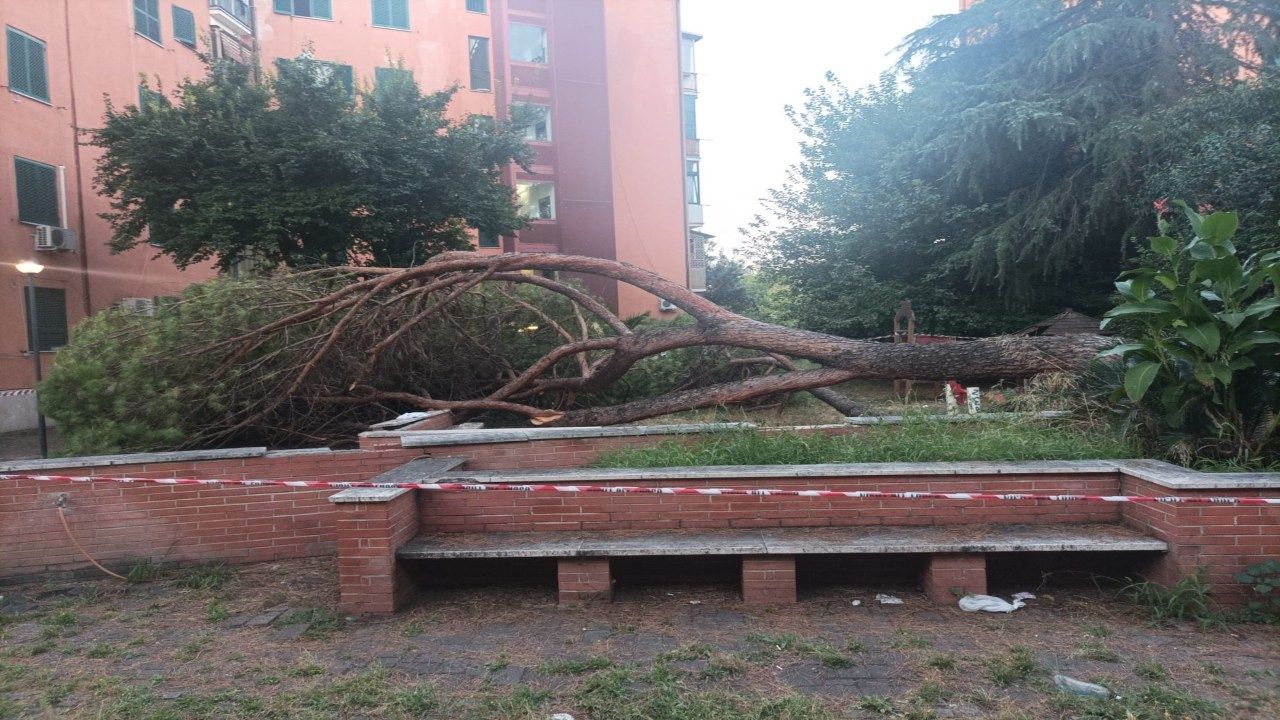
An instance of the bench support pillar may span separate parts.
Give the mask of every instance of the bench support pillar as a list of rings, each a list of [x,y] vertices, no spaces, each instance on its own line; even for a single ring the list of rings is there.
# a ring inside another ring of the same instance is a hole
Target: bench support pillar
[[[954,603],[958,597],[968,594],[987,594],[986,565],[985,553],[937,553],[929,556],[922,584],[927,595],[933,602],[950,605]]]
[[[612,582],[609,558],[559,558],[557,567],[558,599],[559,605],[569,605],[592,601],[608,602],[612,600]]]
[[[390,614],[400,607],[412,592],[412,582],[404,568],[397,563],[396,549],[418,534],[419,516],[416,491],[403,489],[360,488],[346,490],[329,497],[337,512],[337,533],[340,603],[345,612],[355,614]]]
[[[796,589],[796,568],[795,557],[790,555],[773,555],[751,556],[742,557],[742,595],[744,603],[768,605],[794,604],[797,598]]]

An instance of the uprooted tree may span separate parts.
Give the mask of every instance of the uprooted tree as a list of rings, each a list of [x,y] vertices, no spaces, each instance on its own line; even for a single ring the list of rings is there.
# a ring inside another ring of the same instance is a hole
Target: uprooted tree
[[[856,413],[856,405],[828,388],[852,379],[1018,378],[1081,367],[1111,341],[1097,336],[997,338],[945,345],[896,345],[854,340],[769,324],[737,315],[652,272],[617,261],[567,255],[448,252],[411,268],[333,267],[197,288],[153,318],[113,317],[82,329],[59,362],[47,386],[48,408],[65,427],[103,427],[106,415],[136,431],[180,425],[185,430],[140,441],[95,440],[91,448],[210,445],[254,438],[281,443],[332,441],[393,409],[448,409],[463,417],[495,412],[512,414],[541,425],[606,425],[635,421],[684,410],[747,403],[779,394],[813,390],[826,401]],[[629,284],[673,303],[685,313],[684,322],[640,324],[626,321],[560,273],[603,277]],[[670,376],[628,388],[633,377],[664,363]],[[136,408],[129,395],[142,391],[160,399],[146,408]],[[111,360],[125,348],[128,362]]]

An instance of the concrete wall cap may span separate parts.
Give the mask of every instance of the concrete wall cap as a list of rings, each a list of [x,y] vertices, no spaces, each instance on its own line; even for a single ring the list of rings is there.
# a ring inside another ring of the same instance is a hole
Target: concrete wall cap
[[[267,455],[269,451],[264,447],[250,447],[207,450],[198,450],[69,457],[17,461],[0,463],[0,472],[10,472],[87,467],[97,467],[150,464],[259,457]]]
[[[361,433],[361,437],[372,438],[395,437],[400,439],[402,447],[409,448],[451,445],[482,444],[544,440],[608,437],[618,437],[706,433],[756,428],[755,423],[698,423],[646,426],[620,426],[529,428],[449,429],[422,431],[378,431]]]
[[[327,499],[332,503],[383,503],[391,501],[408,492],[408,489],[398,488],[349,488],[336,493]]]

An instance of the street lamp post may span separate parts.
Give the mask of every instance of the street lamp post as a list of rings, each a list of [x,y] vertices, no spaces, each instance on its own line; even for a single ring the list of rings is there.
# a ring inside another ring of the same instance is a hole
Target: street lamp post
[[[33,359],[35,382],[33,387],[36,393],[37,424],[39,448],[41,458],[48,458],[48,449],[46,420],[39,406],[38,386],[42,379],[42,372],[39,343],[35,285],[33,278],[45,268],[36,261],[28,260],[16,264],[15,268],[27,278],[27,321],[29,336],[29,346]]]

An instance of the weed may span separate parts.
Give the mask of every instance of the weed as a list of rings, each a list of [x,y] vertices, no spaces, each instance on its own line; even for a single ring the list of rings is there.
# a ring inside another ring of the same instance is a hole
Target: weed
[[[98,642],[89,648],[86,654],[86,658],[97,659],[110,657],[115,654],[115,650],[110,644],[103,642]]]
[[[153,581],[161,574],[162,568],[160,564],[150,559],[143,559],[134,563],[130,566],[125,574],[127,581],[131,583],[140,583]]]
[[[299,678],[320,676],[324,674],[326,670],[325,666],[308,653],[303,653],[298,660],[294,667],[289,669],[286,673],[291,677]]]
[[[1216,610],[1210,596],[1213,587],[1205,580],[1205,571],[1202,566],[1193,574],[1168,587],[1149,581],[1134,581],[1122,588],[1121,594],[1132,603],[1146,609],[1150,614],[1153,623],[1160,624],[1173,620],[1196,620],[1206,624],[1223,624],[1222,617]]]
[[[926,660],[924,664],[929,667],[940,670],[951,670],[955,668],[956,662],[952,656],[940,654],[932,656]]]
[[[1085,627],[1084,630],[1085,634],[1091,637],[1098,638],[1100,639],[1109,637],[1113,634],[1110,629],[1100,624],[1093,624]]]
[[[692,644],[664,653],[657,659],[661,660],[677,662],[682,661],[688,661],[708,658],[714,653],[714,649],[710,645],[702,644]]]
[[[1149,681],[1159,681],[1166,680],[1169,676],[1167,669],[1159,662],[1153,659],[1137,663],[1133,669],[1134,674]]]
[[[912,631],[900,628],[895,631],[895,638],[890,642],[890,646],[896,649],[906,649],[910,648],[921,649],[929,647],[929,642],[922,638]]]
[[[221,622],[229,617],[229,613],[225,606],[221,601],[215,599],[207,602],[204,609],[205,620],[210,623],[216,623]]]
[[[746,660],[740,656],[721,653],[708,658],[708,666],[700,671],[699,678],[703,680],[715,680],[727,677],[744,675],[751,667]]]
[[[175,583],[179,587],[197,590],[219,590],[233,577],[232,569],[222,564],[195,567],[185,571]]]
[[[846,651],[853,654],[860,654],[865,652],[867,648],[865,644],[858,640],[854,639],[848,641],[845,646]]]
[[[750,634],[745,638],[750,642],[772,646],[779,651],[812,656],[819,660],[825,666],[834,668],[839,667],[847,667],[854,664],[853,660],[830,645],[822,642],[804,639],[794,635],[778,635]]]
[[[1101,642],[1087,642],[1078,647],[1076,654],[1082,657],[1093,660],[1103,662],[1118,662],[1120,658],[1119,654]]]
[[[504,692],[482,695],[471,716],[480,720],[541,720],[547,715],[543,708],[551,696],[550,692],[521,686]]]
[[[916,689],[915,696],[920,702],[931,705],[935,705],[950,699],[954,694],[942,684],[937,682],[925,681]]]
[[[891,715],[894,711],[894,706],[891,700],[882,696],[870,695],[862,697],[858,702],[859,709],[872,713],[883,715]]]
[[[486,664],[486,669],[490,672],[497,672],[505,669],[510,666],[510,658],[506,652],[501,652],[495,659]]]
[[[184,644],[175,654],[175,658],[184,662],[192,660],[196,657],[206,648],[213,636],[213,632],[206,632]]]
[[[1025,647],[1015,646],[1003,655],[987,660],[988,676],[993,682],[1002,687],[1008,687],[1029,678],[1041,670],[1040,666],[1031,651]]]
[[[545,663],[539,666],[538,671],[545,675],[580,675],[614,667],[613,661],[608,658],[597,656],[592,656],[585,658],[571,659]]]

